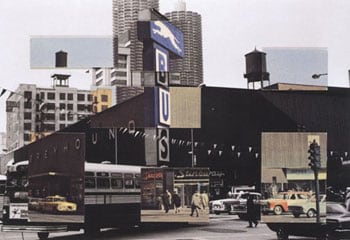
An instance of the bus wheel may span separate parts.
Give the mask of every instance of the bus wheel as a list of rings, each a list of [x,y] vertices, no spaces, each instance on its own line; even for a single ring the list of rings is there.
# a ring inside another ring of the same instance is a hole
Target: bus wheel
[[[288,230],[286,230],[283,228],[279,228],[276,233],[277,235],[277,239],[280,240],[287,240],[289,239],[289,235],[287,231]]]
[[[47,238],[48,240],[49,232],[38,232],[37,234],[39,239],[42,240],[46,240]]]
[[[93,237],[97,236],[100,232],[100,227],[93,224],[88,224],[84,229],[84,234],[88,237]]]

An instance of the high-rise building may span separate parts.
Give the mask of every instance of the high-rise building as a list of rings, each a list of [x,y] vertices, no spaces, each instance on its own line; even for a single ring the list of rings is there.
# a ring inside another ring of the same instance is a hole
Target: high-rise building
[[[142,56],[143,46],[142,42],[138,41],[137,34],[137,28],[138,14],[141,10],[155,8],[153,9],[159,10],[159,0],[113,0],[113,35],[119,38],[128,33],[130,38],[130,68],[131,72],[138,71],[142,71],[143,69]]]
[[[186,11],[186,6],[184,2],[179,2],[177,9],[173,12],[165,13],[165,15],[169,20],[173,24],[177,27],[182,31],[184,35],[184,39],[185,57],[181,59],[170,59],[170,68],[171,72],[176,73],[180,73],[179,81],[172,81],[172,78],[170,78],[170,85],[197,86],[203,83],[203,65],[202,42],[202,38],[201,15],[195,12],[190,11]]]
[[[16,91],[9,96],[6,101],[7,127],[7,132],[6,147],[9,151],[30,143],[36,139],[66,127],[87,116],[93,114],[93,96],[90,90],[80,90],[76,88],[70,88],[68,84],[68,79],[69,75],[56,74],[52,76],[53,78],[53,88],[42,88],[38,87],[34,84],[20,84]]]
[[[115,68],[97,68],[91,69],[92,81],[92,87],[112,86],[116,86],[115,90],[116,98],[116,103],[122,102],[138,94],[143,92],[142,84],[143,56],[143,43],[137,39],[137,22],[139,18],[139,12],[146,9],[159,9],[159,0],[113,0],[113,36],[118,39],[118,49],[117,58],[115,62]]]

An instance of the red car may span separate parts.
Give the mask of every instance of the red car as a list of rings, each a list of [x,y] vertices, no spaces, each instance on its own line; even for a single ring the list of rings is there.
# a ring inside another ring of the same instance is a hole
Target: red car
[[[262,211],[264,214],[272,212],[276,215],[280,215],[284,212],[288,212],[288,205],[293,205],[307,201],[312,195],[310,192],[305,192],[290,191],[286,192],[281,192],[274,198],[267,199],[262,201]]]

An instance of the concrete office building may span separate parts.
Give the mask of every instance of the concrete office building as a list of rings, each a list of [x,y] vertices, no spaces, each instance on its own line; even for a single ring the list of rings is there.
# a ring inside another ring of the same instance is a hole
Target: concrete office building
[[[130,49],[127,44],[122,44],[124,45],[119,45],[118,50],[118,57],[117,68],[95,68],[91,69],[92,81],[92,86],[131,86],[132,82],[131,82],[130,59]]]
[[[93,114],[93,106],[92,108],[93,96],[89,90],[81,90],[69,87],[68,82],[69,75],[64,75],[56,74],[52,76],[53,80],[53,88],[42,88],[38,87],[34,84],[20,84],[16,91],[9,96],[6,101],[7,127],[7,131],[6,148],[10,151],[27,144],[40,137],[66,127],[77,121]]]
[[[171,72],[180,73],[180,76],[178,80],[173,79],[169,80],[171,85],[196,86],[200,85],[203,81],[203,63],[202,42],[202,38],[201,15],[195,12],[190,11],[186,11],[186,6],[184,2],[179,2],[178,6],[176,11],[165,13],[165,15],[169,20],[173,24],[177,27],[182,31],[184,35],[185,57],[181,59],[170,59],[170,66]]]

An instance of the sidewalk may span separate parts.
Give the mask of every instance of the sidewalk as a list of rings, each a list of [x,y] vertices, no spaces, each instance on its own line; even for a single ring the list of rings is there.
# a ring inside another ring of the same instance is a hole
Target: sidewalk
[[[167,212],[166,214],[164,210],[141,210],[141,221],[144,222],[181,222],[202,223],[208,223],[209,221],[209,209],[203,210],[198,210],[199,212],[199,217],[196,216],[195,212],[193,216],[190,216],[191,212],[191,208],[182,208],[181,207],[180,212],[176,213],[174,209],[170,209],[168,213]]]

